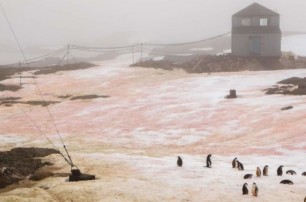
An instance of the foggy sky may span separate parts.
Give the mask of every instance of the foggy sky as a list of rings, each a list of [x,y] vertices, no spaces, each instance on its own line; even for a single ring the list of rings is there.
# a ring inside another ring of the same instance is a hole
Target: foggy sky
[[[70,44],[103,46],[122,45],[141,42],[151,42],[172,43],[198,40],[218,34],[222,34],[231,30],[231,16],[236,12],[255,2],[254,0],[0,0],[12,24],[21,43],[25,50],[29,50],[33,47],[50,48],[55,48]],[[306,1],[302,0],[258,0],[257,2],[281,14],[281,25],[282,31],[306,31]],[[1,11],[0,14],[0,41],[1,59],[4,54],[18,49],[13,37]]]

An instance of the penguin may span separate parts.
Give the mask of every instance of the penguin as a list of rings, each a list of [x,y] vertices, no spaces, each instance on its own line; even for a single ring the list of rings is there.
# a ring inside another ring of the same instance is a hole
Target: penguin
[[[245,183],[242,188],[242,195],[248,195],[248,190],[247,185],[249,184]]]
[[[252,192],[253,196],[257,197],[258,195],[258,188],[255,182],[254,181],[252,188]]]
[[[180,168],[181,167],[183,166],[183,161],[181,157],[179,156],[178,155],[177,164]]]
[[[306,176],[306,172],[304,172],[303,171],[302,176]]]
[[[251,174],[246,174],[245,176],[244,174],[244,179],[251,179],[253,175]]]
[[[256,177],[261,177],[261,171],[259,167],[257,167],[256,172]]]
[[[268,176],[268,165],[265,165],[263,171],[263,176]]]
[[[232,168],[236,168],[236,165],[237,157],[235,157],[232,162]]]
[[[279,168],[277,170],[277,176],[282,176],[283,173],[282,168],[284,166],[279,166]]]
[[[235,168],[238,168],[238,162],[239,164],[238,158],[235,162]]]
[[[244,167],[242,163],[238,161],[238,170],[244,170]]]
[[[284,184],[293,185],[294,183],[290,180],[284,179],[286,180],[282,180],[280,183],[280,184]]]
[[[206,159],[206,167],[211,168],[212,163],[211,160],[211,155],[213,154],[209,154]]]
[[[287,172],[286,170],[286,174],[295,175],[296,175],[296,172],[292,170],[288,170]]]

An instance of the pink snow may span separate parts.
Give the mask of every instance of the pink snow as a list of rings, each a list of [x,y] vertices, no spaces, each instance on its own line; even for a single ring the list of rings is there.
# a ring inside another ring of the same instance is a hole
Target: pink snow
[[[257,166],[271,165],[271,178],[252,179],[249,183],[249,190],[254,179],[260,187],[259,201],[283,201],[302,200],[306,184],[301,175],[293,177],[296,182],[296,186],[286,187],[279,185],[280,178],[275,177],[276,167],[281,164],[301,172],[306,168],[305,157],[306,150],[305,103],[305,96],[266,95],[263,90],[270,87],[280,80],[294,76],[306,77],[306,70],[290,70],[205,74],[188,74],[179,70],[169,71],[129,67],[130,56],[126,55],[111,61],[98,62],[99,66],[88,69],[38,76],[37,80],[45,100],[61,102],[49,106],[57,126],[75,161],[83,171],[95,174],[100,178],[94,182],[66,183],[60,178],[45,179],[35,186],[25,190],[20,188],[0,195],[8,200],[24,196],[31,200],[36,192],[43,195],[39,199],[49,200],[54,195],[64,200],[103,201],[253,201],[253,196],[241,197],[241,188],[244,182],[242,178],[244,173],[231,169],[231,160],[235,157],[241,158],[247,168],[246,172],[254,173]],[[0,142],[1,150],[6,150],[18,146],[36,146],[51,147],[47,140],[31,124],[15,104],[13,107],[0,107]],[[20,106],[60,149],[61,145],[46,108],[21,104]],[[18,96],[25,100],[41,100],[38,91],[32,80],[27,79],[22,90],[1,95]],[[61,99],[57,96],[70,95],[76,96],[89,94],[106,95],[111,97],[86,100],[77,100]],[[46,157],[53,160],[62,172],[70,170],[59,156]],[[207,153],[213,153],[214,170],[203,168]],[[238,99],[224,99],[231,89],[237,89]],[[184,160],[184,167],[180,169],[176,167],[176,155],[181,155]],[[41,185],[49,185],[51,194],[36,188]],[[9,79],[0,83],[18,84],[18,79]],[[280,109],[289,105],[295,106],[291,111],[281,111]],[[266,191],[270,189],[278,194]]]

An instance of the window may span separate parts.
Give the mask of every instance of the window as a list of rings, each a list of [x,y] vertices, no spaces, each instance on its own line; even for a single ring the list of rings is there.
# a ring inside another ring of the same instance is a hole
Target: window
[[[268,18],[260,18],[260,26],[268,26]]]
[[[241,21],[241,25],[244,26],[250,26],[251,24],[251,19],[249,18],[243,18]]]

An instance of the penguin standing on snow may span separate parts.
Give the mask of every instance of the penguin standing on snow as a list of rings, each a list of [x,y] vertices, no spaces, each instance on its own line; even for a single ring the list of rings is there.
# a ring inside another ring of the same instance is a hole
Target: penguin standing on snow
[[[261,177],[261,171],[259,167],[257,167],[256,172],[256,177]]]
[[[245,183],[242,188],[242,194],[244,195],[248,195],[248,190],[247,185],[249,184]]]
[[[284,166],[279,166],[279,168],[277,170],[277,176],[282,176],[283,173],[282,168]]]
[[[211,160],[211,155],[213,154],[209,154],[206,159],[206,167],[211,168],[212,163]]]
[[[237,158],[234,158],[232,162],[232,168],[236,168],[236,163],[237,165],[236,161],[237,163]]]
[[[238,166],[238,170],[244,170],[244,167],[242,163],[238,161],[237,160]]]
[[[263,176],[268,176],[268,165],[264,166],[263,172]]]
[[[183,162],[180,156],[178,156],[177,163],[177,164],[180,168],[181,166],[182,168]]]
[[[258,195],[258,188],[255,182],[254,181],[252,188],[252,192],[253,196],[257,197]]]

